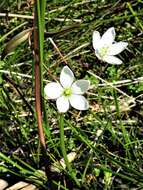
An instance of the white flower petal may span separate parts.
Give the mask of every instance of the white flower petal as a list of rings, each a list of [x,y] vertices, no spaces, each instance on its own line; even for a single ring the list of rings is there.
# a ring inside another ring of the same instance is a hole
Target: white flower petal
[[[84,96],[80,95],[72,95],[69,99],[71,106],[78,110],[86,110],[90,107],[89,106],[88,102]]]
[[[128,43],[126,42],[119,42],[112,44],[109,48],[109,55],[115,55],[120,53],[121,52],[127,47]]]
[[[50,82],[52,83],[49,83],[45,86],[44,91],[48,98],[51,99],[58,99],[56,98],[60,97],[61,93],[62,95],[63,90],[62,86],[58,83],[54,82]]]
[[[115,31],[114,27],[109,28],[106,32],[105,32],[101,38],[102,45],[103,44],[109,45],[113,43],[115,38]]]
[[[95,54],[99,60],[102,60],[102,58],[99,52],[100,52],[100,49],[97,49],[95,52]]]
[[[122,61],[118,58],[114,56],[108,55],[110,56],[105,56],[104,59],[105,62],[112,64],[116,64],[117,65],[122,64]]]
[[[99,47],[101,37],[99,32],[98,31],[94,31],[93,34],[92,38],[93,48],[96,49]]]
[[[73,95],[74,94],[83,94],[88,90],[90,83],[88,80],[86,80],[80,79],[82,80],[77,80],[77,81],[73,83],[72,88]]]
[[[60,77],[60,81],[61,85],[65,88],[66,87],[70,87],[72,85],[74,78],[74,74],[73,73],[68,66],[64,66],[61,72]]]
[[[67,110],[69,109],[69,102],[68,98],[67,98],[63,96],[62,96],[60,97],[56,100],[56,102],[57,108],[60,113],[64,113],[68,111]]]

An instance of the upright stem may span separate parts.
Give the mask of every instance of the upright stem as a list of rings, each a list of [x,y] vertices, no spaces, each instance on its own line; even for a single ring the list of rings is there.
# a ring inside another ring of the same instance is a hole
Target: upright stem
[[[40,2],[39,0],[35,0],[34,22],[34,51],[35,69],[35,90],[36,112],[37,116],[38,130],[41,147],[42,159],[44,163],[45,168],[45,172],[49,181],[49,186],[52,186],[51,181],[51,179],[50,181],[52,175],[51,174],[50,165],[51,165],[49,157],[47,153],[49,151],[47,151],[45,139],[43,127],[42,110],[42,105],[45,113],[45,109],[43,101],[42,103],[43,87],[42,73],[43,55],[44,57],[43,52],[44,34],[44,22],[41,26],[41,21],[42,20],[44,20],[43,16],[41,20],[41,17],[41,15],[42,10],[40,11]],[[46,117],[44,112],[44,123],[45,121],[45,117]],[[52,187],[49,188],[52,190]],[[44,13],[42,13],[43,14],[44,16]]]
[[[41,100],[41,70],[40,65],[41,67],[40,54],[39,40],[38,25],[38,13],[37,15],[38,10],[37,5],[37,1],[35,0],[35,4],[34,19],[34,51],[35,67],[35,93],[36,109],[37,119],[38,125],[38,129],[40,141],[42,148],[46,150],[46,145],[45,140],[44,133],[42,125],[42,117]]]

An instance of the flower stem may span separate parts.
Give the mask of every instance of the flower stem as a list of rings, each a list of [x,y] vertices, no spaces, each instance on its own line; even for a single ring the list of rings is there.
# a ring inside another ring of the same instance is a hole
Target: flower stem
[[[80,184],[78,180],[73,172],[72,168],[68,159],[66,150],[65,146],[64,133],[64,118],[62,114],[60,114],[60,141],[61,149],[63,156],[66,166],[69,171],[71,176],[79,187],[80,185]]]

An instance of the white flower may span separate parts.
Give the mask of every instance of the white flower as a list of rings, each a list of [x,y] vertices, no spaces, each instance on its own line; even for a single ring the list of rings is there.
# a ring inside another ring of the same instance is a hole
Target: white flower
[[[47,84],[44,89],[45,94],[46,94],[49,99],[56,99],[56,103],[58,110],[58,111],[63,113],[67,111],[69,109],[70,105],[76,109],[81,110],[87,110],[89,106],[88,102],[83,95],[88,89],[90,84],[91,83],[87,80],[78,80],[74,82],[74,75],[73,73],[68,66],[64,66],[61,72],[60,77],[60,83],[56,82],[52,82]]]
[[[121,52],[127,47],[128,43],[126,42],[116,42],[114,41],[115,37],[115,31],[114,27],[110,27],[102,36],[101,38],[99,31],[94,31],[93,34],[93,45],[95,52],[96,56],[101,60],[111,64],[122,64],[122,61],[114,55],[120,54],[119,53]]]

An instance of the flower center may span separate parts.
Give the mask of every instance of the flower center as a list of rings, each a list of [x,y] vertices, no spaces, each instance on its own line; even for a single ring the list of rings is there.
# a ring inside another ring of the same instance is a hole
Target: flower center
[[[103,58],[107,55],[109,47],[105,46],[107,47],[104,47],[100,48],[99,53],[101,57],[102,58]]]
[[[66,97],[68,97],[72,95],[72,89],[70,88],[65,88],[63,92],[63,95]]]

